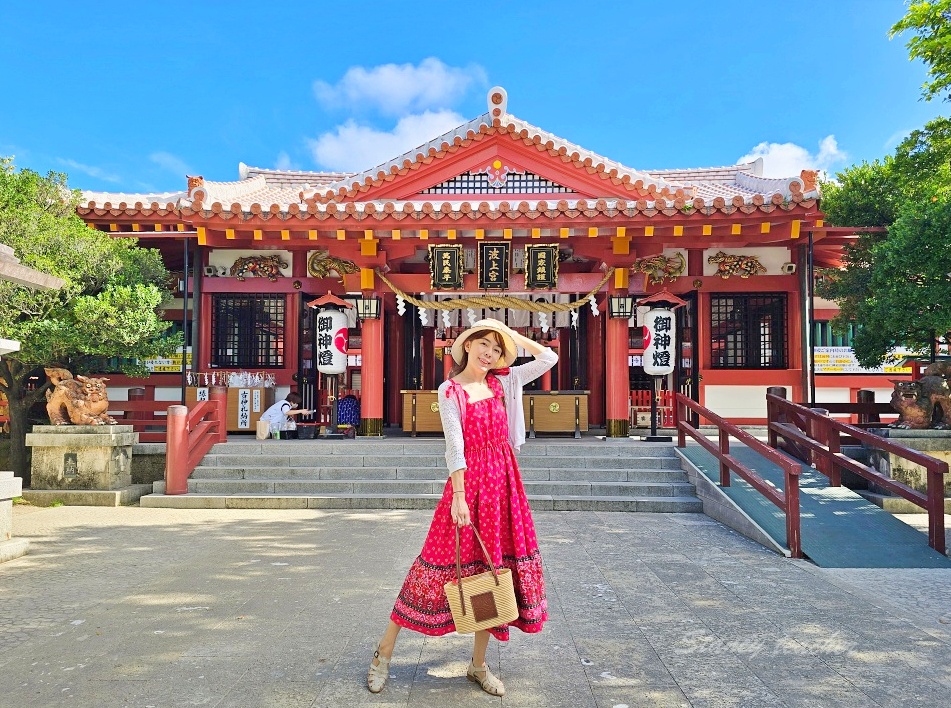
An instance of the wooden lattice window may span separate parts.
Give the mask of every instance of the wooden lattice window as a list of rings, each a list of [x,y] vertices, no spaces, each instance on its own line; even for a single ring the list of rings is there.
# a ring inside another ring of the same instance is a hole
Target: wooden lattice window
[[[210,362],[212,367],[254,369],[280,368],[285,365],[284,341],[286,300],[284,295],[253,295],[215,294],[213,298],[212,331]]]
[[[788,368],[788,332],[787,297],[785,293],[757,293],[753,294],[713,294],[710,301],[711,363],[713,369],[743,368],[780,369]]]

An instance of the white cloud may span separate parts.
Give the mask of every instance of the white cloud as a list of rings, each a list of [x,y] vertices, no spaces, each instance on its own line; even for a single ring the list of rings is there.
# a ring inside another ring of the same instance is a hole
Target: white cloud
[[[281,170],[300,170],[299,166],[294,163],[286,151],[280,151],[275,161],[274,169]]]
[[[847,159],[847,154],[839,149],[836,139],[833,135],[828,135],[819,142],[818,152],[814,154],[807,149],[794,143],[777,143],[763,142],[757,145],[748,153],[737,160],[737,164],[750,162],[763,157],[763,176],[776,178],[798,176],[803,169],[817,169],[827,174]]]
[[[189,166],[179,157],[170,153],[161,151],[151,153],[148,159],[169,172],[174,173],[180,176],[185,176],[189,174],[195,174]]]
[[[313,85],[314,93],[319,102],[326,107],[340,107],[349,109],[370,108],[378,110],[384,114],[395,116],[410,112],[417,113],[430,109],[440,109],[453,104],[466,92],[472,83],[487,83],[485,71],[479,65],[471,65],[464,68],[448,66],[438,59],[431,57],[423,60],[417,67],[411,64],[387,64],[369,68],[358,66],[351,67],[334,86],[318,79]]]
[[[118,176],[98,167],[84,164],[71,159],[57,158],[57,162],[71,169],[82,173],[94,178],[113,183],[119,183],[122,179]]]
[[[355,172],[364,171],[398,156],[462,124],[466,120],[454,111],[440,110],[405,116],[400,119],[392,131],[381,131],[349,120],[331,132],[324,133],[309,142],[315,160],[326,169]]]

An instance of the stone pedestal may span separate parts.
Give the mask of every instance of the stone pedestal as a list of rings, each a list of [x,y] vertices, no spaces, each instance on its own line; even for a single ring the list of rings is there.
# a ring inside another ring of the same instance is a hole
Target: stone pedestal
[[[32,447],[31,490],[118,490],[131,486],[131,469],[132,447],[138,440],[138,436],[129,425],[99,426],[37,426],[26,437],[26,445]]]
[[[951,463],[951,430],[910,430],[894,428],[881,428],[870,431],[901,445],[938,459]],[[927,493],[927,474],[924,468],[900,457],[879,450],[869,449],[869,464],[878,471],[923,493]],[[946,497],[951,497],[951,474],[945,476],[944,493]],[[881,487],[871,491],[882,492]],[[870,488],[875,486],[870,483]]]
[[[21,539],[13,539],[12,534],[12,499],[21,496],[22,488],[22,480],[14,475],[12,471],[0,471],[0,563],[22,556],[27,552],[29,545],[28,541]]]

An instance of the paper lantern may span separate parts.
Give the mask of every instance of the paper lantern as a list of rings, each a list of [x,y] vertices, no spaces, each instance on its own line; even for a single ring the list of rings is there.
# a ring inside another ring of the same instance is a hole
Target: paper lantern
[[[316,316],[316,342],[317,370],[324,374],[337,374],[344,373],[347,368],[348,330],[348,317],[343,311],[336,309],[323,309]]]
[[[643,369],[645,373],[654,376],[669,375],[674,369],[676,346],[675,315],[673,311],[668,309],[650,309],[644,317],[644,340]]]

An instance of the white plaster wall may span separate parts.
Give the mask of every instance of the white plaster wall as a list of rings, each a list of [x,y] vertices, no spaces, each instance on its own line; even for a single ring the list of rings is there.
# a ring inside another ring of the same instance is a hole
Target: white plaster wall
[[[766,402],[766,391],[769,386],[706,385],[704,389],[705,406],[724,418],[760,418],[765,419],[767,415]]]
[[[706,249],[703,256],[704,266],[703,276],[712,276],[717,275],[718,263],[709,263],[707,259],[721,251],[729,255],[754,256],[758,258],[761,265],[767,269],[765,275],[785,275],[782,270],[782,264],[791,262],[790,249],[783,247],[749,247],[745,248],[718,248]],[[731,279],[740,277],[734,274]]]

